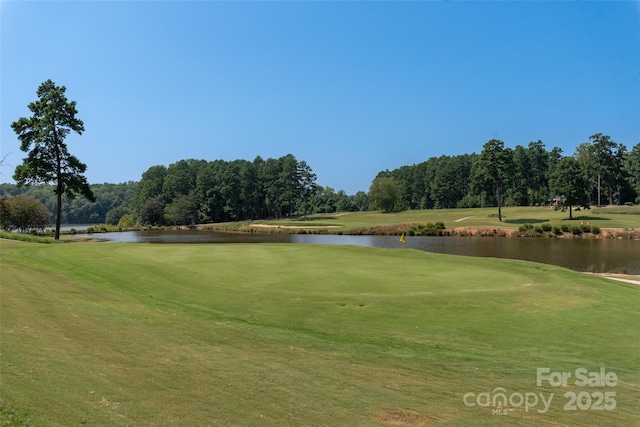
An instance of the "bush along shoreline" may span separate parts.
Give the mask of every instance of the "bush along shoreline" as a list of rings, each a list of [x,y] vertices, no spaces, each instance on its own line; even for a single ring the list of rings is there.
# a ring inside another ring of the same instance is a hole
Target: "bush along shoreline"
[[[518,229],[506,227],[474,226],[447,228],[443,222],[421,224],[415,223],[366,227],[344,230],[320,227],[310,228],[297,228],[281,227],[276,225],[269,227],[254,227],[245,222],[234,223],[205,224],[190,226],[176,226],[156,227],[142,226],[125,228],[107,224],[99,224],[83,229],[73,229],[61,231],[61,235],[72,236],[79,234],[96,234],[131,231],[174,230],[200,230],[231,233],[276,234],[354,235],[399,236],[403,234],[407,236],[439,236],[462,237],[523,237],[602,239],[617,239],[640,240],[640,230],[631,228],[627,229],[602,229],[596,225],[591,225],[584,221],[579,224],[568,224],[554,225],[547,223],[536,225],[526,223],[519,226]],[[53,230],[40,230],[32,229],[27,233],[18,233],[3,231],[0,237],[8,239],[36,241],[43,242],[53,236]]]

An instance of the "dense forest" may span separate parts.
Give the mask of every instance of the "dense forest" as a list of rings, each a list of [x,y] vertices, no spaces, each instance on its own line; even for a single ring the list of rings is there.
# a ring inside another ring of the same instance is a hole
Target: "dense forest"
[[[257,157],[253,160],[181,160],[167,166],[159,165],[151,167],[143,173],[139,182],[92,184],[91,188],[96,199],[95,204],[81,197],[63,202],[63,222],[72,224],[91,223],[117,224],[124,216],[131,222],[146,225],[174,225],[302,216],[313,213],[329,213],[339,211],[425,209],[497,206],[532,206],[549,204],[569,191],[568,182],[582,194],[579,204],[594,205],[640,203],[640,143],[630,150],[600,133],[578,146],[573,156],[564,156],[560,148],[548,150],[541,141],[530,142],[527,147],[504,148],[504,143],[496,140],[489,141],[480,153],[434,157],[420,163],[378,173],[368,192],[360,191],[354,195],[318,185],[310,165],[290,154],[277,159]],[[55,196],[51,185],[21,187],[11,184],[0,184],[0,197],[6,200],[21,194],[31,195],[42,202],[51,213],[55,211]]]
[[[590,141],[579,145],[572,156],[564,157],[560,148],[547,149],[541,141],[530,142],[526,147],[519,145],[514,148],[503,148],[502,153],[502,206],[526,206],[547,205],[563,195],[558,192],[561,187],[562,172],[561,167],[564,158],[575,159],[578,168],[576,172],[585,192],[585,205],[599,205],[631,203],[640,203],[640,142],[629,152],[625,146],[614,142],[607,135],[597,134],[590,137]],[[394,191],[398,193],[393,209],[463,208],[497,206],[497,199],[494,182],[487,183],[484,178],[487,173],[486,166],[480,161],[484,154],[485,149],[481,154],[474,153],[455,156],[433,157],[421,163],[380,172],[375,180],[389,178],[393,181],[386,184],[387,192]],[[380,198],[375,194],[371,194],[374,201]]]

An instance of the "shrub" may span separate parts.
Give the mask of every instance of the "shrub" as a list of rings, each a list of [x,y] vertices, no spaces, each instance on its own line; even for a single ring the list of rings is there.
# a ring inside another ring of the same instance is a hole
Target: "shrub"
[[[555,235],[559,235],[562,234],[562,230],[560,226],[554,226],[553,225],[552,230]]]
[[[581,224],[580,227],[581,231],[585,233],[589,233],[591,230],[591,229],[590,225],[586,224]]]
[[[520,232],[525,232],[534,228],[534,226],[530,224],[524,224],[520,226],[519,229]]]
[[[122,229],[130,228],[135,226],[135,223],[131,214],[124,214],[120,219],[117,224],[118,229],[119,228],[124,228]]]
[[[544,231],[542,227],[540,226],[535,226],[533,230],[534,230],[535,233],[540,234]]]
[[[596,226],[591,226],[591,233],[596,234],[600,234],[601,232],[601,231],[600,227]]]
[[[39,201],[32,196],[28,195],[19,195],[7,201],[2,200],[2,213],[1,218],[2,224],[2,228],[9,230],[13,229],[17,229],[21,232],[30,232],[30,229],[44,229],[51,221],[51,215],[45,206]]]
[[[552,225],[548,223],[543,223],[545,224],[541,224],[541,227],[543,231],[547,232],[552,231]]]
[[[561,226],[561,230],[564,232],[568,232],[570,231],[570,227],[569,224],[562,224]]]
[[[578,235],[582,234],[583,231],[581,227],[577,225],[573,225],[575,226],[571,226],[569,230],[573,235]]]
[[[445,229],[444,223],[440,222],[435,224],[431,223],[427,223],[426,225],[414,225],[408,230],[407,234],[411,236],[441,236],[449,234]]]

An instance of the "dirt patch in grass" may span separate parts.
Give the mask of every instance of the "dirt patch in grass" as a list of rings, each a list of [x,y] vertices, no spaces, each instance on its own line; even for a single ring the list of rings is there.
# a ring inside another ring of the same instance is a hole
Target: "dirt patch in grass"
[[[374,420],[378,423],[391,426],[425,426],[435,421],[414,411],[410,411],[398,408],[387,408],[379,411],[379,413],[374,416]]]

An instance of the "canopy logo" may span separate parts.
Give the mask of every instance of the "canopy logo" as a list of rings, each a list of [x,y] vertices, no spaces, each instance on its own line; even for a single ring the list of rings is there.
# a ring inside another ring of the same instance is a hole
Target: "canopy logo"
[[[463,396],[463,403],[468,407],[474,407],[491,408],[492,415],[508,415],[511,410],[523,407],[525,412],[535,409],[540,414],[548,413],[556,393],[528,392],[513,392],[508,394],[506,388],[498,387],[491,392],[487,391],[479,393],[469,392]],[[597,371],[590,371],[585,368],[579,368],[572,372],[558,371],[553,371],[549,368],[536,368],[536,387],[550,386],[554,388],[563,387],[615,387],[618,382],[617,373],[601,368]],[[572,389],[563,393],[564,399],[563,410],[568,411],[604,410],[611,411],[615,409],[617,404],[615,391],[603,390],[589,391],[585,390],[577,392]]]

